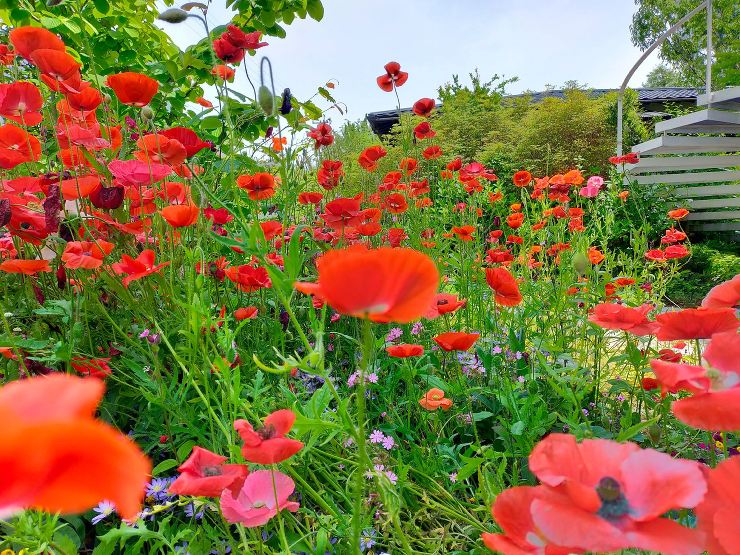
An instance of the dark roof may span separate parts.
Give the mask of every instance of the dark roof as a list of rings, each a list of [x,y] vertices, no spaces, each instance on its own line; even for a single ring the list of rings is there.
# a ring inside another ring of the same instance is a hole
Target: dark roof
[[[696,88],[676,87],[663,87],[661,88],[634,88],[638,95],[638,101],[644,106],[654,103],[681,102],[695,102],[698,92]],[[369,113],[365,116],[375,134],[382,135],[387,134],[398,121],[398,110],[388,110]],[[561,89],[536,92],[529,91],[519,94],[506,96],[505,98],[515,98],[530,97],[532,102],[539,102],[546,98],[564,98],[567,91]],[[592,96],[600,96],[617,91],[617,89],[587,89]],[[402,108],[401,113],[410,113],[412,108]],[[437,103],[438,108],[442,105]]]

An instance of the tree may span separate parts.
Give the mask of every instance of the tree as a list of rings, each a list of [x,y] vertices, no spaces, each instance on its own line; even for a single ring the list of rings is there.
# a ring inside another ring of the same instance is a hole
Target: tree
[[[740,4],[735,0],[713,0],[713,45],[714,53],[713,78],[715,90],[724,86],[737,85],[740,81]],[[660,55],[663,60],[680,73],[686,83],[700,87],[705,81],[706,53],[706,17],[703,12],[693,17],[676,33],[667,39],[660,48]],[[636,0],[637,8],[630,28],[633,44],[644,50],[654,43],[659,36],[697,5],[697,0]]]
[[[681,73],[665,63],[661,63],[650,71],[642,85],[644,87],[650,88],[669,87],[686,87],[692,85]]]

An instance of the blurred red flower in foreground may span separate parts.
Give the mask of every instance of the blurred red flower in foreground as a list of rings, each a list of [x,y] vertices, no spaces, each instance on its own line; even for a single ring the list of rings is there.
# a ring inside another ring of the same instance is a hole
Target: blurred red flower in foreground
[[[735,311],[731,308],[694,308],[675,311],[666,312],[657,316],[656,320],[660,326],[657,332],[657,339],[661,341],[667,341],[685,339],[696,339],[709,338],[716,333],[727,331],[736,331],[740,325],[740,321],[735,317]]]
[[[123,518],[133,519],[138,513],[151,467],[149,461],[132,441],[109,425],[94,419],[93,415],[104,391],[104,384],[96,378],[79,378],[60,373],[13,382],[0,388],[0,466],[0,513],[5,514],[24,508],[33,508],[50,512],[73,513],[88,510],[104,500],[111,500]]]
[[[738,516],[740,512],[740,457],[735,456],[720,463],[716,468],[707,471],[708,490],[703,502],[695,509],[698,520],[697,528],[706,534],[706,550],[713,555],[730,555],[740,552],[740,528],[738,524]]]
[[[632,548],[665,553],[690,555],[701,553],[704,545],[702,533],[695,529],[685,528],[675,521],[660,516],[673,509],[693,508],[702,501],[707,488],[700,466],[694,461],[680,460],[651,449],[642,449],[635,443],[621,443],[600,439],[588,439],[578,444],[574,435],[552,434],[536,445],[529,458],[529,468],[543,485],[533,488],[512,488],[494,507],[494,513],[506,533],[497,537],[486,534],[483,541],[490,547],[506,553],[538,552],[563,554],[576,551],[609,552]]]
[[[296,283],[295,288],[306,294],[317,294],[339,313],[368,319],[378,322],[392,322],[407,323],[420,318],[429,307],[438,288],[439,274],[434,263],[427,255],[413,249],[384,247],[370,250],[363,246],[359,245],[345,249],[328,251],[317,260],[318,279],[316,283]]]

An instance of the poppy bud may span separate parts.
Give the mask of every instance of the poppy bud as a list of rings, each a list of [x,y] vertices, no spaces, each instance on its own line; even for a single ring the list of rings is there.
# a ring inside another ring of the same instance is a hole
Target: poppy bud
[[[282,103],[279,111],[282,115],[286,115],[290,113],[292,109],[291,99],[292,97],[290,89],[286,88],[283,93],[282,98]]]
[[[108,104],[110,103],[112,99],[110,95],[106,93],[107,94],[103,94],[103,102]]]
[[[166,22],[175,24],[183,22],[187,19],[189,14],[186,11],[179,8],[170,8],[163,11],[158,15],[158,19]]]
[[[45,224],[48,231],[53,233],[58,231],[61,219],[60,214],[62,208],[60,192],[60,185],[56,183],[49,186],[47,193],[46,198],[43,202],[43,206],[45,217]]]
[[[57,285],[59,289],[65,289],[67,281],[67,277],[66,272],[64,265],[60,265],[57,269],[56,273]]]
[[[154,115],[154,113],[151,107],[147,105],[141,108],[141,115],[143,119],[149,120],[153,119]]]
[[[40,305],[43,305],[45,301],[45,297],[42,290],[38,285],[34,283],[33,285],[33,289],[35,297],[37,301]]]
[[[273,126],[269,126],[266,131],[265,133],[265,137],[266,139],[271,137],[273,133]]]
[[[266,115],[271,116],[274,112],[274,98],[269,88],[264,85],[261,85],[258,90],[258,103]]]
[[[89,195],[89,197],[92,203],[96,208],[105,209],[116,209],[120,207],[124,198],[124,188],[122,187],[115,186],[106,188],[101,187]]]
[[[646,429],[648,437],[654,445],[657,445],[660,441],[662,435],[662,431],[661,427],[657,424],[653,424]]]
[[[574,270],[580,275],[584,275],[590,267],[590,259],[584,254],[580,252],[575,253],[572,259],[572,265]]]
[[[0,228],[8,224],[11,218],[11,207],[9,199],[0,199]]]

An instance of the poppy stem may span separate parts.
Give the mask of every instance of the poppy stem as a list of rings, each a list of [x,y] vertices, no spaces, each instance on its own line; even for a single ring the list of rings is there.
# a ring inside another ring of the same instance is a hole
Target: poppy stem
[[[355,487],[353,503],[352,526],[352,546],[354,554],[359,555],[363,552],[360,546],[362,527],[362,504],[365,492],[365,471],[367,467],[367,453],[365,427],[366,412],[365,381],[366,372],[369,367],[373,350],[373,335],[370,321],[366,319],[362,321],[362,358],[360,366],[360,377],[357,383],[356,399],[357,403],[357,414],[356,437],[358,448],[358,458],[355,477]]]

